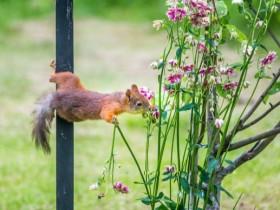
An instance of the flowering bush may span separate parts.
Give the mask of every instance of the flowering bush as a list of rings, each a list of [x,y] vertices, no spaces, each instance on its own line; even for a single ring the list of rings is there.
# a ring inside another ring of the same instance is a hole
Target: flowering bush
[[[146,140],[145,165],[142,167],[119,126],[115,125],[114,134],[118,131],[125,143],[139,171],[146,196],[141,199],[144,204],[150,206],[152,210],[179,209],[220,209],[220,195],[222,191],[231,197],[230,193],[222,186],[223,179],[244,163],[258,155],[275,137],[280,131],[280,122],[276,124],[275,128],[250,138],[234,142],[236,134],[256,124],[279,106],[280,102],[271,105],[263,114],[252,120],[252,116],[262,102],[268,102],[269,96],[280,92],[280,71],[274,74],[268,69],[277,57],[274,51],[268,52],[262,44],[262,39],[266,33],[268,24],[275,9],[275,1],[259,1],[256,10],[250,1],[232,1],[246,18],[250,31],[247,35],[230,23],[227,6],[223,0],[167,0],[167,8],[166,19],[154,21],[153,25],[157,30],[164,29],[168,36],[167,45],[159,59],[151,64],[152,69],[158,72],[158,89],[156,95],[147,88],[141,88],[140,92],[151,101],[151,111],[146,117],[147,136]],[[236,41],[240,47],[240,61],[224,58],[220,47],[227,41]],[[255,77],[252,82],[254,86],[241,110],[235,111],[243,89],[249,87],[248,74],[249,69],[255,72]],[[251,144],[255,145],[232,161],[227,159],[228,152]],[[262,88],[263,92],[252,106],[250,106],[262,79],[271,79],[270,83],[266,88]],[[127,193],[129,189],[120,182],[114,183],[112,178],[112,186],[117,192]],[[157,159],[155,164],[150,164],[149,153],[157,151]],[[113,173],[112,166],[113,156],[111,151],[108,171]],[[157,148],[150,148],[150,140],[157,140]],[[163,163],[167,161],[171,164],[164,168]],[[265,56],[260,59],[255,57],[261,54]],[[257,65],[254,67],[254,59],[258,59]]]

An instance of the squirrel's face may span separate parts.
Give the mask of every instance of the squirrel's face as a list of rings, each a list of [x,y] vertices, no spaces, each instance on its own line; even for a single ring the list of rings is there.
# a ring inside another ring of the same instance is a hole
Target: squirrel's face
[[[138,88],[135,84],[131,86],[131,89],[129,89],[126,91],[126,95],[129,101],[129,111],[133,113],[143,113],[148,111],[150,107],[150,104],[148,100],[139,92]]]

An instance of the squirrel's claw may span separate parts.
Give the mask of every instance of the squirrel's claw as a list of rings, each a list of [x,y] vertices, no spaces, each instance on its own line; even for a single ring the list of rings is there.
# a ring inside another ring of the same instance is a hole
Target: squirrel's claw
[[[112,121],[113,124],[115,125],[119,125],[119,124],[118,120],[116,116],[113,116]]]
[[[53,68],[55,71],[56,67],[56,62],[53,58],[53,60],[51,60],[50,64],[49,64],[51,68]]]

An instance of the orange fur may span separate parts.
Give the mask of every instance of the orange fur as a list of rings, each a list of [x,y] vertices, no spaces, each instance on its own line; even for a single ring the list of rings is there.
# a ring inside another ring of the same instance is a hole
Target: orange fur
[[[49,136],[50,130],[55,111],[57,115],[69,122],[77,122],[87,120],[96,120],[101,119],[111,123],[118,123],[116,116],[124,112],[137,113],[148,111],[150,105],[148,100],[142,95],[140,93],[136,85],[132,85],[130,89],[122,92],[104,93],[95,92],[87,90],[84,87],[81,83],[79,77],[69,72],[61,72],[59,73],[52,73],[49,81],[55,83],[57,86],[57,91],[49,94],[41,98],[36,109],[34,111],[32,135],[37,146],[42,148],[46,153],[50,153]],[[51,62],[51,66],[55,69],[55,62]]]
[[[130,90],[129,88],[126,92],[116,92],[108,94],[93,92],[85,89],[81,83],[79,77],[70,72],[61,72],[52,74],[49,81],[57,84],[57,93],[54,98],[53,105],[57,112],[60,116],[68,121],[81,121],[89,119],[102,119],[110,123],[114,123],[116,120],[116,116],[124,112],[139,112],[136,103],[140,101],[143,106],[143,111],[149,109],[149,103],[147,99],[139,93],[138,89],[136,85],[132,85]]]
[[[84,86],[81,84],[80,80],[77,76],[70,72],[58,72],[60,73],[56,73],[52,74],[49,80],[51,82],[56,83],[58,92],[59,91],[61,90],[65,90],[76,89],[85,90]]]

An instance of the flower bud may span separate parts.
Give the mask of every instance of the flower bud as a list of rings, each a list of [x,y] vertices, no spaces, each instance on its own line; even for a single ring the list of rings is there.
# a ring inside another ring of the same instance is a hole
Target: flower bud
[[[164,26],[164,21],[162,20],[154,20],[153,22],[153,26],[152,24],[153,28],[157,29],[155,30],[158,31]]]
[[[216,119],[215,122],[215,127],[219,129],[221,128],[224,122],[222,119]]]

